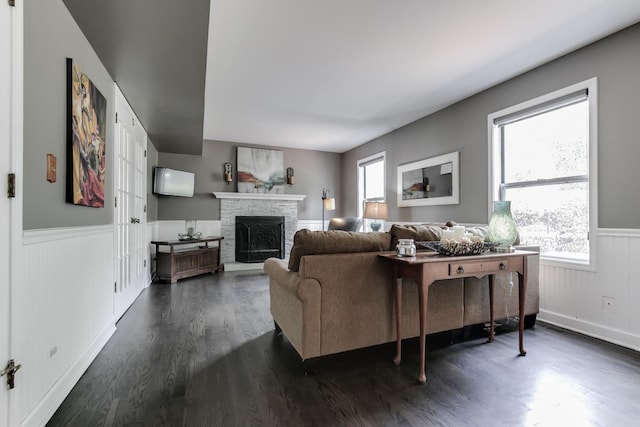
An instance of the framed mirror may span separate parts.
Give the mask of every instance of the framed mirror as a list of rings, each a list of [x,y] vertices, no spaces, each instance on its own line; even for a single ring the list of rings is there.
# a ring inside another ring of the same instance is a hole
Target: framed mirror
[[[425,206],[434,205],[459,204],[459,151],[398,166],[397,171],[397,207]]]

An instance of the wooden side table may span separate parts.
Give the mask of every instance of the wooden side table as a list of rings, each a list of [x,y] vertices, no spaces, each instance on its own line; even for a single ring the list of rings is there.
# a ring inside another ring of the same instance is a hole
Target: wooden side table
[[[393,262],[393,279],[396,314],[396,328],[397,336],[395,364],[400,364],[401,357],[402,277],[411,278],[417,283],[419,291],[420,351],[420,367],[418,380],[421,384],[426,382],[425,368],[426,350],[426,325],[428,294],[429,286],[437,280],[456,278],[489,276],[490,309],[490,341],[494,341],[494,313],[493,306],[494,274],[501,272],[517,272],[519,279],[519,353],[522,357],[527,354],[523,346],[524,324],[524,314],[527,280],[527,257],[538,253],[524,250],[507,253],[490,253],[474,256],[461,256],[455,257],[443,256],[433,252],[425,252],[419,253],[414,257],[400,257],[395,254],[380,254],[380,256]]]
[[[223,270],[223,266],[220,263],[220,242],[225,237],[214,236],[197,239],[180,240],[170,241],[151,241],[156,247],[156,274],[158,278],[168,278],[172,284],[177,282],[180,279],[206,273]],[[160,251],[160,246],[169,246],[169,252],[164,252]],[[216,246],[210,247],[208,242],[217,242]]]

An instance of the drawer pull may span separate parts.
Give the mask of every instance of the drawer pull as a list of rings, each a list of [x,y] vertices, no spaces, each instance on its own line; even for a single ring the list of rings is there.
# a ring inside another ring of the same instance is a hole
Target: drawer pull
[[[501,262],[499,265],[499,270],[505,270],[506,268],[505,264]]]
[[[463,274],[464,273],[464,269],[462,265],[459,265],[457,269],[457,273],[459,274]]]

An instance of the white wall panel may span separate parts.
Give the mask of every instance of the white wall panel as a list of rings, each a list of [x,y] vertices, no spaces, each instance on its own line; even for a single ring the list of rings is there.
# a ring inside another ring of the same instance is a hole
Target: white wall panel
[[[187,226],[185,220],[162,220],[153,223],[153,238],[150,240],[177,240],[180,233],[186,233]],[[195,232],[201,232],[203,236],[219,236],[221,232],[221,221],[217,220],[197,220],[195,228]]]
[[[28,231],[24,233],[22,283],[16,287],[17,329],[20,336],[16,357],[23,365],[19,380],[28,394],[17,394],[19,413],[28,415],[21,425],[43,425],[59,405],[115,330],[113,310],[114,280],[113,258],[114,232],[112,226],[100,226],[68,229],[50,229],[42,232]]]
[[[538,319],[631,348],[640,350],[640,306],[640,230],[599,229],[597,239],[597,265],[593,271],[563,267],[547,264],[541,259],[540,282],[540,313]],[[610,298],[611,306],[605,305],[605,297]]]
[[[304,229],[308,229],[314,231],[321,231],[322,229],[322,220],[298,220],[297,223],[297,230]],[[329,220],[325,220],[327,225],[328,225]]]

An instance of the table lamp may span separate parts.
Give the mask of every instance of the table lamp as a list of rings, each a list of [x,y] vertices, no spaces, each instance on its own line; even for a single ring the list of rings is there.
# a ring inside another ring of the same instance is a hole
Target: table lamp
[[[388,217],[388,208],[386,202],[365,202],[365,208],[363,217],[365,218],[375,220],[370,223],[371,231],[378,232],[382,226],[379,220],[386,220]]]

